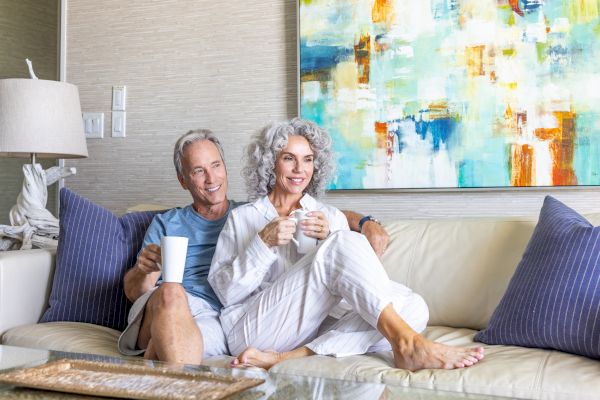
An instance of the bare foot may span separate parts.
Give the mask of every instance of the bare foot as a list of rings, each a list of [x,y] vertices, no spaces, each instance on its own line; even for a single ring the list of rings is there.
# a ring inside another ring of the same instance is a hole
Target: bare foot
[[[392,345],[394,357],[394,363],[396,367],[414,371],[422,369],[452,369],[468,367],[473,365],[484,357],[484,351],[483,347],[464,348],[444,345],[430,341],[419,335],[415,335],[411,342],[403,341]]]
[[[245,350],[236,358],[231,362],[231,366],[234,367],[253,366],[263,368],[267,370],[277,363],[282,361],[281,354],[272,350],[261,351],[253,347],[250,347]]]

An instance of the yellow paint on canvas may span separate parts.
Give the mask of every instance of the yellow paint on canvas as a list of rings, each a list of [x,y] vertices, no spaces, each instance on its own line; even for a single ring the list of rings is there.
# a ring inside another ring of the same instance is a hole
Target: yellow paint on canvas
[[[516,90],[518,86],[517,82],[511,81],[513,82],[500,82],[499,85],[509,90]]]
[[[332,75],[332,79],[334,83],[335,90],[347,89],[352,90],[358,90],[359,73],[357,63],[350,61],[345,61],[338,64],[333,71]]]
[[[568,5],[568,8],[570,19],[573,23],[583,24],[591,22],[599,17],[599,13],[598,0],[571,0]]]
[[[485,50],[485,46],[481,45],[476,46],[465,47],[465,55],[468,77],[476,77],[484,75],[483,60],[483,55]]]
[[[466,20],[495,21],[497,16],[498,11],[497,2],[496,0],[462,0],[460,7],[461,16]]]
[[[371,136],[365,134],[366,121],[370,121],[371,117],[369,111],[363,110],[349,110],[341,114],[334,121],[339,129],[338,130],[338,134],[345,140],[350,141],[359,148],[367,150],[372,148],[377,144],[375,135]]]
[[[372,11],[372,21],[375,23],[383,23],[389,29],[393,25],[394,21],[394,12],[393,1],[389,0],[375,0],[373,4]]]

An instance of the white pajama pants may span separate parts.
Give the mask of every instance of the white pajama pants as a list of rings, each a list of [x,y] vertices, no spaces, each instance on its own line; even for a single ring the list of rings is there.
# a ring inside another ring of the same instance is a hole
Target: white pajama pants
[[[423,299],[406,287],[389,279],[381,263],[364,236],[350,231],[341,231],[333,234],[314,252],[304,257],[274,281],[270,287],[254,295],[247,303],[246,311],[227,335],[228,344],[232,355],[236,356],[249,346],[264,350],[289,351],[305,345],[317,354],[344,356],[391,349],[389,343],[376,329],[379,315],[386,306],[392,303],[397,313],[418,333],[425,328],[428,318],[428,309]],[[339,319],[327,318],[329,313],[343,299],[353,308]]]

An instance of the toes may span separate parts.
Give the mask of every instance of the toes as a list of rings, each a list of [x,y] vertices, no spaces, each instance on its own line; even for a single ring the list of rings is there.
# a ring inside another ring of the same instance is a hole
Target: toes
[[[463,368],[465,367],[461,362],[457,361],[453,362],[445,362],[443,366],[443,369],[451,370],[452,369]]]
[[[479,359],[483,358],[484,354],[484,348],[482,347],[479,347],[471,349],[471,354]]]

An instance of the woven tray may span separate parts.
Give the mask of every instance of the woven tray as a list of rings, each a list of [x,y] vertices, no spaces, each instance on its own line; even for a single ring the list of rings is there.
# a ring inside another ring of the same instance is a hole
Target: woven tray
[[[0,383],[31,388],[98,396],[141,399],[205,399],[218,400],[250,388],[262,384],[265,380],[239,377],[219,376],[209,372],[188,372],[134,365],[125,365],[79,360],[57,360],[35,367],[18,369],[0,374]]]

